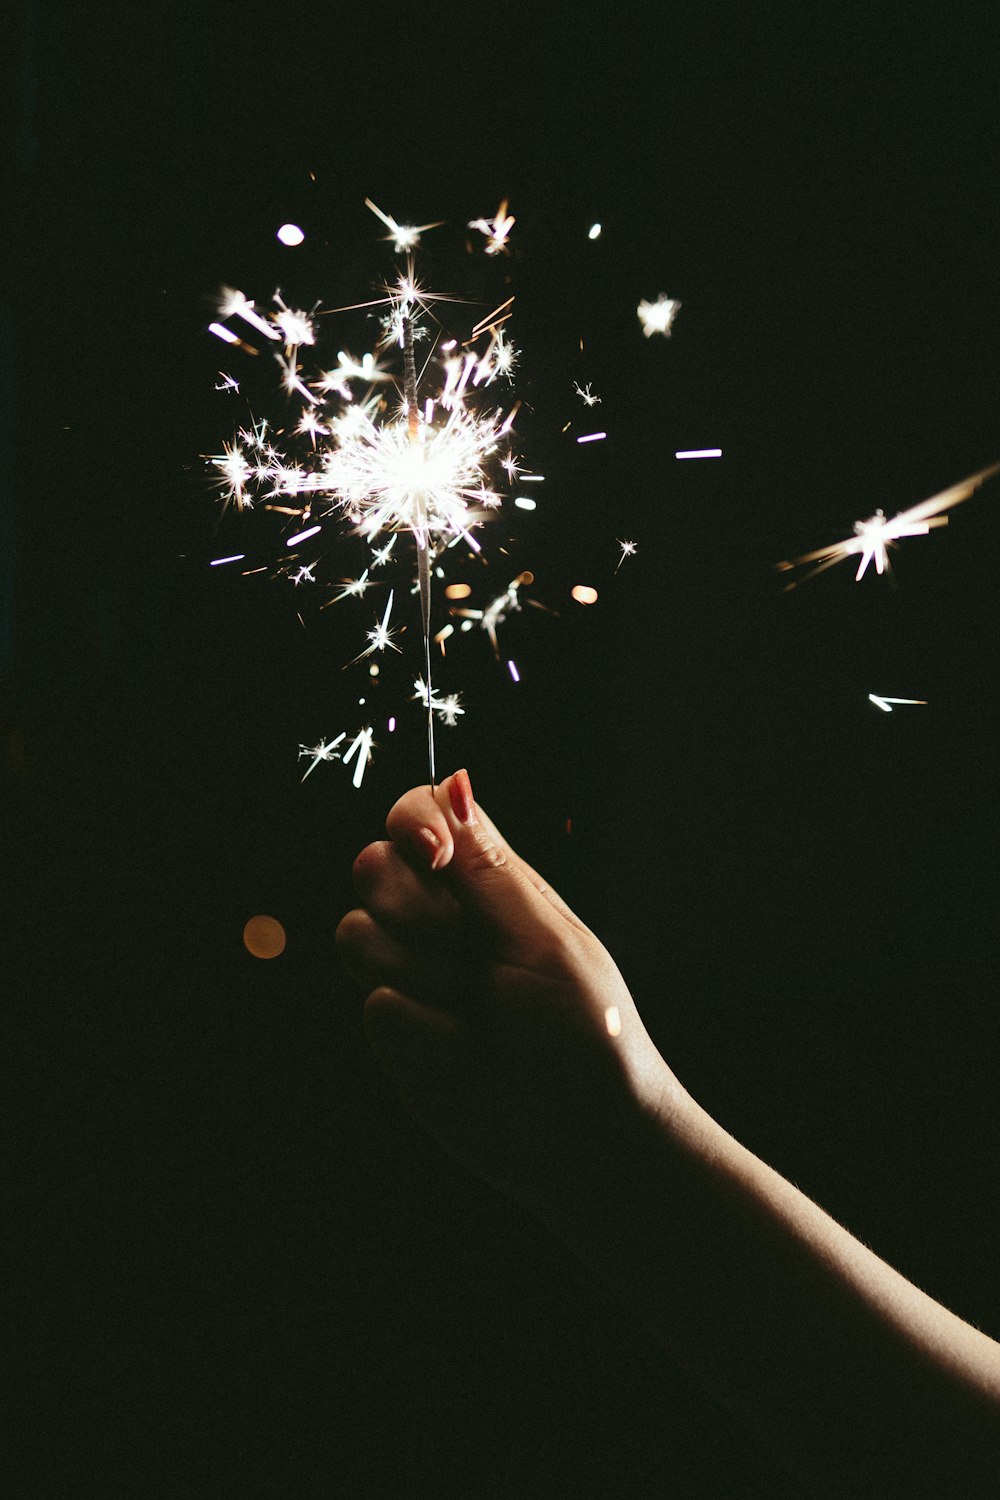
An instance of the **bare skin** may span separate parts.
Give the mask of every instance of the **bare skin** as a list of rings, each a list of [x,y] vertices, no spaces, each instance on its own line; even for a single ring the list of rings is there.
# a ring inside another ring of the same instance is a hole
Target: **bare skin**
[[[1000,1496],[1000,1346],[914,1287],[721,1128],[686,1092],[657,1050],[610,955],[554,891],[512,850],[474,800],[464,771],[435,789],[416,788],[397,801],[387,820],[388,840],[363,849],[353,868],[361,906],[342,919],[336,939],[346,968],[366,995],[364,1018],[371,1046],[413,1115],[455,1157],[539,1214],[678,1358],[819,1496]]]

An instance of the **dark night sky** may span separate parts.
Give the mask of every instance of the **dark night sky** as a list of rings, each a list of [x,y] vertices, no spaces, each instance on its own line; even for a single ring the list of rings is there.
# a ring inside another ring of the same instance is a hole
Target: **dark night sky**
[[[342,658],[332,629],[303,632],[280,588],[209,572],[215,514],[200,458],[229,436],[207,301],[222,282],[305,304],[356,301],[388,266],[365,195],[403,219],[449,221],[440,242],[508,196],[518,220],[504,273],[516,295],[533,463],[547,475],[530,565],[558,620],[529,611],[510,626],[525,680],[516,691],[485,654],[462,667],[468,718],[439,744],[443,771],[467,763],[481,802],[611,947],[667,1060],[707,1109],[905,1272],[989,1332],[1000,1331],[994,1267],[997,818],[997,484],[952,512],[949,527],[898,549],[893,580],[853,582],[847,565],[785,595],[773,563],[847,533],[857,516],[904,508],[1000,457],[1000,216],[996,206],[995,9],[967,4],[918,19],[901,5],[854,24],[835,6],[812,18],[730,7],[592,21],[584,11],[385,7],[101,6],[22,0],[7,64],[6,242],[15,266],[2,300],[3,782],[11,983],[13,1307],[23,1340],[23,1493],[135,1494],[776,1496],[795,1493],[534,1225],[456,1171],[400,1115],[369,1062],[331,936],[350,900],[349,863],[422,768],[419,733],[385,750],[359,794],[326,766],[300,788],[297,743],[329,732]],[[583,451],[562,435],[574,378],[594,381],[609,442]],[[290,945],[274,964],[251,960],[239,932],[257,910],[284,921]],[[663,291],[683,301],[671,340],[642,340],[634,305]],[[867,692],[929,699],[929,707],[881,715]],[[722,463],[679,465],[675,448],[719,444]],[[598,583],[601,602],[586,612],[567,599],[575,581]],[[273,239],[286,218],[308,232],[295,252]],[[614,578],[618,535],[640,549]]]

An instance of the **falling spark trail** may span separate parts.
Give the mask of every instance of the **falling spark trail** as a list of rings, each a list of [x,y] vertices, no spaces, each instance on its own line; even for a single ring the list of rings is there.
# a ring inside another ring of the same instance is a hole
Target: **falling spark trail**
[[[722,457],[722,448],[709,448],[711,449],[687,450],[675,451],[675,458],[679,460]]]

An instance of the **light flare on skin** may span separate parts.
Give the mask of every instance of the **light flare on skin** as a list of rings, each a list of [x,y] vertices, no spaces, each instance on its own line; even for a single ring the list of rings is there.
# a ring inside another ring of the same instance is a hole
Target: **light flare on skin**
[[[801,578],[790,581],[786,586],[786,591],[850,556],[860,556],[855,581],[860,580],[872,562],[878,575],[891,571],[888,550],[898,539],[927,534],[931,529],[947,525],[948,517],[942,512],[970,497],[981,485],[1000,471],[1000,463],[995,463],[909,509],[887,519],[881,509],[866,520],[855,523],[853,536],[841,541],[777,564],[779,571],[788,571],[812,562],[818,564]]]
[[[655,303],[643,300],[638,304],[637,312],[644,334],[647,338],[655,334],[670,336],[674,319],[681,306],[680,302],[661,293]]]

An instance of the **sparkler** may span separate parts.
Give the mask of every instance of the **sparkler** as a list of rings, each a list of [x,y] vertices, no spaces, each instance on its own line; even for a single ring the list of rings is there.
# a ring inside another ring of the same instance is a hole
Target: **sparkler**
[[[480,393],[511,376],[519,354],[505,332],[513,297],[477,323],[466,341],[433,339],[419,372],[416,348],[429,331],[425,318],[432,303],[445,300],[424,290],[415,277],[410,253],[432,224],[404,226],[367,199],[366,204],[385,226],[395,250],[407,255],[406,268],[381,298],[357,307],[385,308],[379,348],[400,350],[402,371],[397,380],[398,404],[378,391],[394,377],[376,352],[357,357],[341,349],[335,366],[312,375],[299,360],[318,341],[315,314],[298,311],[275,292],[273,309],[266,311],[240,291],[224,288],[218,307],[222,318],[240,320],[269,342],[279,367],[281,387],[299,412],[284,424],[253,418],[209,461],[223,495],[223,508],[241,512],[256,506],[292,519],[286,552],[315,536],[319,548],[347,530],[371,548],[369,564],[356,576],[327,581],[323,556],[284,563],[278,570],[297,587],[309,583],[328,595],[320,610],[362,595],[377,582],[370,573],[397,561],[394,549],[400,531],[414,538],[423,645],[423,675],[417,697],[426,707],[430,782],[436,783],[434,724],[454,725],[464,712],[458,694],[437,693],[431,679],[431,579],[445,550],[461,542],[478,554],[482,548],[474,533],[505,498],[490,473],[496,465],[512,487],[521,470],[510,446],[510,429],[519,404],[482,408]],[[368,724],[343,748],[348,733],[299,749],[310,760],[303,781],[322,760],[353,764],[356,787],[372,757],[374,730]],[[364,647],[347,666],[379,653],[400,651],[390,621],[396,594],[391,589]],[[473,222],[487,234],[487,254],[503,252],[514,220],[502,202],[494,219]],[[222,339],[249,348],[222,322],[211,328]],[[427,379],[432,362],[441,370],[437,385]],[[341,521],[339,528],[324,524],[328,517]]]
[[[860,581],[872,561],[878,575],[890,571],[889,550],[899,538],[928,534],[931,529],[946,525],[949,519],[943,512],[970,497],[981,485],[1000,471],[1000,463],[995,463],[909,509],[887,519],[880,509],[866,520],[855,522],[853,537],[778,564],[779,570],[786,571],[813,562],[818,564],[802,577],[786,584],[786,591],[849,556],[860,555],[855,581]]]

